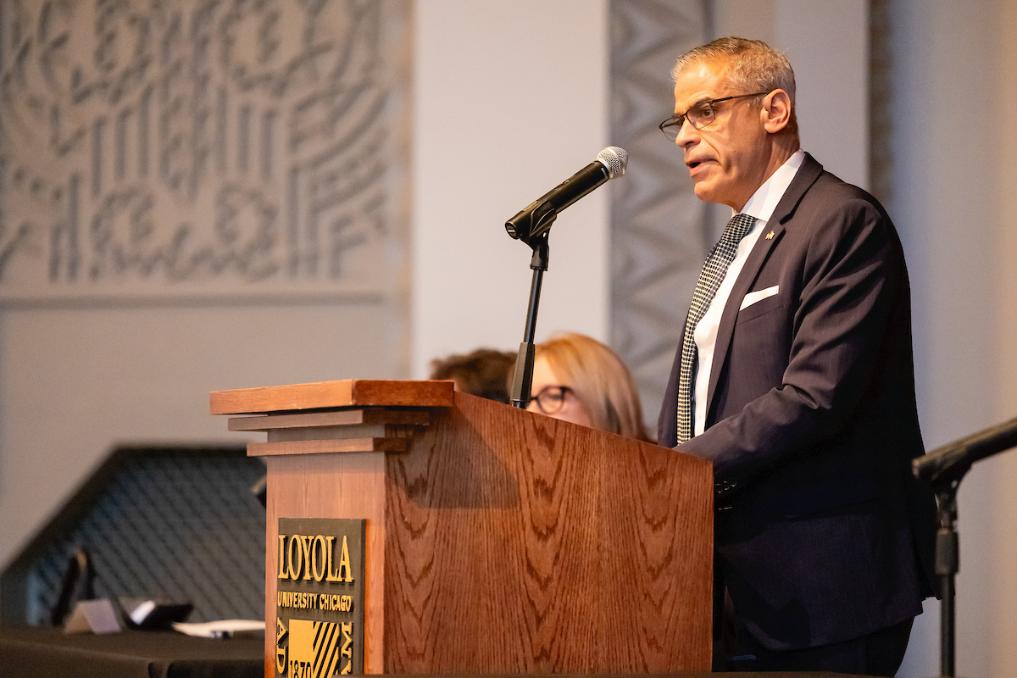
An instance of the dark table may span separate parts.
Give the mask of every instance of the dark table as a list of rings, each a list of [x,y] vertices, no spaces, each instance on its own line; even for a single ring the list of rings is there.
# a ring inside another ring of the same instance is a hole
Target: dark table
[[[194,638],[173,632],[153,631],[129,631],[106,635],[79,634],[68,635],[56,629],[2,627],[0,631],[0,674],[6,678],[66,677],[147,678],[263,678],[263,655],[264,641],[262,637],[219,639]]]
[[[40,677],[89,678],[263,678],[263,637],[219,640],[194,638],[171,632],[151,632],[131,631],[107,635],[68,635],[54,629],[0,627],[0,675],[4,678],[36,678]],[[844,674],[822,673],[779,673],[746,673],[682,674],[682,678],[720,678],[724,676],[743,678],[851,678]],[[652,678],[652,676],[624,674],[601,674],[596,678]],[[517,676],[494,675],[487,678],[521,678]],[[535,676],[525,678],[567,678],[563,676]],[[435,675],[430,678],[452,678]]]

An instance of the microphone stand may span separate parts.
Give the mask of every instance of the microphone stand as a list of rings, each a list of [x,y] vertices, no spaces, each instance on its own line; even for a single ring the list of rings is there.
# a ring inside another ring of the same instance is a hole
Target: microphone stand
[[[953,678],[955,674],[956,610],[956,592],[955,581],[959,568],[959,537],[956,526],[958,516],[957,494],[961,481],[974,463],[1017,446],[1017,418],[950,443],[913,461],[912,469],[915,476],[927,482],[937,499],[937,529],[935,547],[935,574],[939,580],[941,601],[940,641],[941,663],[941,678]]]
[[[532,249],[530,267],[533,271],[527,313],[525,323],[523,340],[520,344],[515,365],[510,395],[510,402],[515,408],[526,409],[530,400],[534,358],[534,339],[541,289],[543,273],[547,270],[549,254],[547,231],[535,240],[528,242]]]
[[[941,599],[940,632],[941,678],[951,678],[955,676],[955,626],[956,622],[955,581],[959,568],[959,537],[956,527],[958,514],[956,498],[961,478],[955,478],[941,484],[933,484],[933,490],[937,499],[937,520],[938,526],[935,545],[935,574],[939,578]]]

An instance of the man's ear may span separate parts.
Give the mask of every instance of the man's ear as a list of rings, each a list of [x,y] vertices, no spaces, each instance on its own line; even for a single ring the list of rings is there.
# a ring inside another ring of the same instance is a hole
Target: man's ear
[[[786,91],[778,88],[766,95],[763,100],[763,104],[760,114],[764,129],[769,133],[778,133],[789,125],[791,118],[792,104]]]

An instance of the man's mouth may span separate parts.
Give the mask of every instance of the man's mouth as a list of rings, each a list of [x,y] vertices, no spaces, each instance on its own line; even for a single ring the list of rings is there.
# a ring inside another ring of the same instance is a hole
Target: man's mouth
[[[685,162],[690,172],[691,173],[695,173],[697,169],[712,161],[711,159],[705,158],[698,159],[691,159]]]

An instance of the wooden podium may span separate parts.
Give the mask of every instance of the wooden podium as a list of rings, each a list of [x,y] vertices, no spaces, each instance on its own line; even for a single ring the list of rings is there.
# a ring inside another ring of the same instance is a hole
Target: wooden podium
[[[347,380],[212,392],[211,413],[230,416],[230,431],[267,431],[267,442],[250,442],[247,453],[264,458],[268,469],[266,536],[266,676],[274,676],[278,519],[282,518],[365,518],[363,662],[364,673],[486,674],[539,673],[663,673],[709,671],[711,660],[713,470],[707,462],[658,447],[454,392],[452,382]]]

